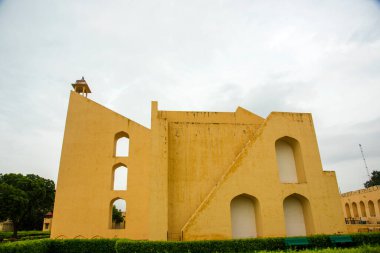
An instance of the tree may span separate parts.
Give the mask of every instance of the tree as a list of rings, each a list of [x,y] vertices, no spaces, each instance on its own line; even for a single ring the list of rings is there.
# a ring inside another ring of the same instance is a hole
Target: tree
[[[27,206],[29,202],[28,196],[25,192],[10,185],[2,183],[0,183],[0,220],[4,220],[8,219],[12,220],[14,229],[13,233],[13,237],[17,238],[17,232],[19,228],[22,218],[25,215]]]
[[[380,171],[374,171],[370,174],[372,174],[370,180],[368,180],[368,181],[364,183],[365,188],[368,188],[372,186],[379,185],[380,185]]]
[[[113,206],[112,213],[112,221],[116,223],[116,224],[124,222],[124,218],[122,214],[121,210],[117,209],[116,206]]]
[[[0,210],[0,220],[10,219],[14,225],[14,231],[13,236],[17,238],[17,231],[21,229],[26,230],[40,230],[43,222],[43,218],[45,214],[53,209],[55,193],[55,185],[53,181],[31,174],[25,176],[21,174],[0,174],[0,201],[1,205]]]

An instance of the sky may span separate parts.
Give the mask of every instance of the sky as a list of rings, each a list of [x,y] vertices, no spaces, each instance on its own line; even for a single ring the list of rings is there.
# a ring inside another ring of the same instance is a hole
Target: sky
[[[310,112],[313,116],[324,171],[335,170],[340,192],[360,189],[368,178],[358,144],[362,144],[370,172],[380,168],[380,1],[355,0],[283,1],[229,0],[192,1],[174,0],[148,1],[144,0],[82,1],[0,0],[0,173],[32,173],[57,181],[59,162],[71,83],[84,76],[93,91],[89,98],[145,126],[150,127],[150,104],[152,100],[158,101],[160,110],[219,111],[234,111],[241,106],[263,117],[273,111]]]

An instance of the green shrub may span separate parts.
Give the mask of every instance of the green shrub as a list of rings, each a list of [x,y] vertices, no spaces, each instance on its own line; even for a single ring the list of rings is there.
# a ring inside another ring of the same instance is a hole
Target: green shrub
[[[288,251],[279,251],[275,252],[276,253],[376,253],[380,252],[380,246],[360,246],[362,247],[348,248],[343,249],[339,248],[334,248],[320,249],[314,250],[316,249],[311,250],[293,251],[294,250]],[[262,251],[262,253],[266,252],[267,253],[269,251]],[[275,253],[273,252],[273,251],[270,252]]]
[[[45,238],[50,237],[50,232],[48,231],[37,231],[31,230],[33,231],[19,231],[17,235],[18,238],[21,238],[29,236],[40,236],[44,235],[47,237]],[[5,238],[3,239],[11,238],[13,234],[13,232],[6,232],[0,231],[0,237]]]
[[[265,239],[249,239],[241,240],[201,241],[179,242],[139,241],[117,240],[116,247],[118,253],[185,253],[209,253],[232,252],[245,252],[263,250],[274,250],[285,249],[283,239],[279,238],[269,238]]]
[[[376,247],[366,245],[364,246],[363,246],[359,248],[360,252],[361,253],[379,253],[380,251],[380,246],[374,246]],[[380,241],[376,242],[379,243],[379,242]]]
[[[311,245],[311,247],[318,248],[323,248],[334,247],[334,246],[329,237],[329,235],[316,235],[308,237],[308,239]]]
[[[65,240],[51,240],[50,248],[50,252],[59,253],[98,253],[96,252],[103,253],[116,253],[115,249],[116,239],[67,239]]]
[[[48,239],[44,239],[46,240],[25,241],[18,242],[12,243],[13,242],[6,243],[2,243],[0,246],[0,253],[49,253],[50,251],[50,242],[52,242]]]
[[[380,233],[376,232],[376,233],[371,232],[373,233],[358,233],[349,235],[352,237],[352,238],[355,245],[362,245],[364,244],[369,245],[376,245],[380,244]]]
[[[24,236],[24,241],[0,243],[0,253],[22,253],[26,252],[35,253],[106,253],[200,253],[245,253],[256,252],[261,250],[272,251],[285,250],[284,238],[261,238],[253,239],[231,240],[197,241],[178,242],[148,241],[133,241],[125,239],[77,239],[55,240],[46,239],[32,240],[27,239],[37,238],[47,236],[45,235],[28,236]],[[380,252],[380,246],[372,247],[366,245],[380,245],[380,233],[364,233],[362,234],[355,234],[351,235],[355,245],[361,245],[361,247],[336,251],[332,249],[325,249],[333,246],[328,235],[319,235],[308,237],[310,244],[309,248],[313,249],[305,252],[321,252],[325,253],[334,252],[357,253],[372,252]],[[314,250],[317,248],[325,250]]]
[[[46,239],[50,237],[50,235],[37,235],[35,236],[25,236],[20,238],[19,240],[31,240],[42,239]]]
[[[262,250],[273,251],[285,249],[284,238],[259,238],[257,239],[231,240],[211,241],[172,242],[133,241],[122,240],[118,240],[116,244],[116,249],[118,253],[196,253],[217,253],[224,252],[228,253],[232,252],[234,253],[253,252]],[[366,234],[355,234],[351,235],[353,239],[353,245],[362,245],[366,244],[371,245],[375,245],[380,243],[380,233],[368,233]],[[307,248],[325,248],[334,247],[330,239],[329,235],[316,235],[308,237],[310,244]]]

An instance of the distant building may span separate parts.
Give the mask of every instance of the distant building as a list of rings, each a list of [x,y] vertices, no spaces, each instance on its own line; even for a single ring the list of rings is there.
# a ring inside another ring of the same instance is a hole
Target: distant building
[[[0,222],[0,231],[6,232],[13,231],[13,222],[9,220],[5,220],[7,221]]]
[[[83,78],[73,85],[75,92],[71,92],[66,122],[54,209],[54,222],[51,238],[121,238],[159,240],[193,240],[293,236],[343,233],[347,232],[340,200],[335,173],[331,171],[323,171],[311,113],[297,113],[273,112],[265,119],[240,107],[234,112],[163,111],[158,109],[158,102],[152,102],[151,113],[151,128],[147,128],[85,97],[91,91]],[[125,228],[117,229],[112,225],[112,205],[119,199],[126,200]],[[114,182],[120,167],[127,171],[124,188],[116,188]],[[127,154],[118,154],[117,150],[123,140],[129,144]]]
[[[52,212],[48,212],[44,217],[43,226],[42,230],[45,231],[51,231],[52,224],[53,214]]]
[[[341,194],[341,200],[342,206],[344,211],[345,219],[349,232],[361,232],[380,231],[380,185],[367,188],[349,192]]]

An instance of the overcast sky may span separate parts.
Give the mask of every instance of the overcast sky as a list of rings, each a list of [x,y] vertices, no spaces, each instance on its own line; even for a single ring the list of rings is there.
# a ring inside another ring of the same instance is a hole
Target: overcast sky
[[[159,110],[234,111],[239,105],[266,118],[271,111],[312,112],[324,170],[335,170],[341,192],[363,188],[363,183],[368,179],[358,145],[362,143],[370,171],[380,168],[380,1],[353,0],[277,1],[233,0],[149,1],[80,1],[0,0],[0,173],[34,173],[56,181],[71,83],[84,76],[93,91],[90,98],[150,128],[150,100],[159,100]]]

